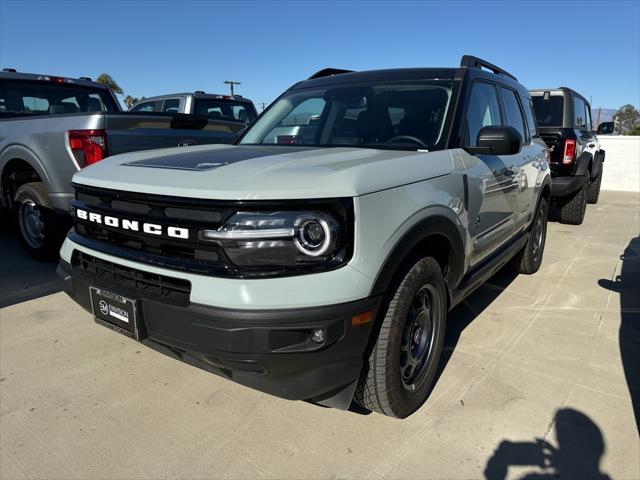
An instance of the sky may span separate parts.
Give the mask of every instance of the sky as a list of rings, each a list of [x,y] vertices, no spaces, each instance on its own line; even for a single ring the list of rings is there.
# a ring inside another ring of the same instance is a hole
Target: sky
[[[592,107],[617,108],[628,103],[640,107],[640,0],[620,1],[489,1],[301,1],[293,2],[257,1],[58,1],[0,0],[0,67],[15,67],[18,71],[76,77],[110,74],[127,94],[137,97],[198,90],[214,93],[228,93],[224,80],[241,81],[235,92],[251,98],[259,108],[262,102],[268,103],[293,84],[326,67],[360,70],[402,67],[439,67],[458,66],[462,54],[477,55],[513,73],[526,88],[570,86],[592,100]]]

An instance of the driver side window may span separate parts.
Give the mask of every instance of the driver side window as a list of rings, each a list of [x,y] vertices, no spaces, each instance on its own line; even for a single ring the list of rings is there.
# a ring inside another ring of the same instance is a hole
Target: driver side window
[[[472,87],[470,98],[465,121],[465,136],[463,142],[464,146],[472,147],[476,145],[478,133],[484,126],[497,126],[501,125],[501,119],[496,89],[493,85],[482,82],[475,82]]]

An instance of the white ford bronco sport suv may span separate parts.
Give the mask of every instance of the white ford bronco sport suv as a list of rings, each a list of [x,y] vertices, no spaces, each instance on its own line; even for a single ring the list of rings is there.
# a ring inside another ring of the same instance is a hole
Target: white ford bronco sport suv
[[[116,155],[74,175],[75,198],[70,209],[75,225],[62,247],[59,271],[68,294],[95,317],[97,322],[169,355],[251,387],[288,399],[303,399],[343,409],[354,400],[365,408],[396,417],[407,417],[425,401],[436,379],[448,311],[509,261],[521,273],[534,273],[541,265],[545,240],[550,181],[546,147],[537,134],[528,91],[508,72],[475,57],[464,56],[459,68],[422,68],[356,72],[326,69],[291,87],[232,145],[187,147]]]

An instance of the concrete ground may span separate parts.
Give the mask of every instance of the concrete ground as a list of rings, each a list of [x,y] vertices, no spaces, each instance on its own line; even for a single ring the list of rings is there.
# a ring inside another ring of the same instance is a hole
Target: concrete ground
[[[2,286],[0,332],[0,476],[4,478],[386,478],[517,478],[536,472],[535,478],[594,478],[603,473],[617,479],[640,478],[640,444],[633,404],[639,410],[640,380],[640,199],[638,194],[603,192],[599,205],[589,206],[585,223],[579,227],[550,223],[543,267],[535,276],[515,276],[502,271],[453,312],[448,326],[446,356],[441,377],[425,406],[405,421],[328,409],[301,402],[289,402],[257,392],[165,357],[94,323],[90,317],[62,293],[39,297],[56,289],[51,280],[55,266],[32,263],[22,254],[12,237],[5,233],[0,237]]]

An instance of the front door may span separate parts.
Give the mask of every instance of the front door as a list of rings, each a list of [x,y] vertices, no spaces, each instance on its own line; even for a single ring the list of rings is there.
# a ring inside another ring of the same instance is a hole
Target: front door
[[[515,156],[472,155],[463,150],[459,150],[468,176],[469,192],[469,229],[473,242],[473,250],[471,256],[471,267],[481,261],[504,245],[514,235],[518,209],[518,192],[519,170],[515,164]],[[486,126],[498,126],[503,124],[496,85],[481,81],[477,81],[472,85],[465,120],[464,146],[475,146],[480,129]]]

